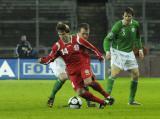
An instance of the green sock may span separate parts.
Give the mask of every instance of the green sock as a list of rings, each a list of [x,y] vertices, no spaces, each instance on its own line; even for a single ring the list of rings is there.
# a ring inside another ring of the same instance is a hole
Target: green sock
[[[138,80],[133,80],[131,81],[130,90],[129,103],[133,102],[135,97],[136,92],[137,90]]]
[[[115,78],[111,76],[110,76],[107,81],[107,90],[106,88],[107,93],[111,94],[114,82],[114,80],[117,78]]]
[[[58,81],[57,79],[52,90],[52,92],[50,96],[50,98],[53,98],[54,99],[56,94],[61,88],[65,81],[62,81],[58,79]]]

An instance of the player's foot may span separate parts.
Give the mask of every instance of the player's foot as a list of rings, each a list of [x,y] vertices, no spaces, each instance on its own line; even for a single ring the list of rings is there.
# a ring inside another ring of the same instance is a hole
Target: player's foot
[[[99,107],[101,109],[102,109],[107,105],[113,105],[115,101],[114,98],[109,96],[110,97],[107,97],[104,101],[105,103],[104,104],[100,104]]]
[[[99,104],[99,109],[104,109],[105,105],[106,107],[106,102],[103,104]]]
[[[129,102],[128,105],[138,105],[136,106],[141,105],[142,105],[142,104],[136,101],[132,101],[134,102]]]
[[[49,98],[47,102],[48,107],[52,108],[53,107],[54,99],[55,98]]]
[[[110,96],[105,99],[106,105],[113,105],[115,101],[116,100],[112,97]]]
[[[91,102],[92,101],[87,101],[87,107],[96,107],[96,104]]]

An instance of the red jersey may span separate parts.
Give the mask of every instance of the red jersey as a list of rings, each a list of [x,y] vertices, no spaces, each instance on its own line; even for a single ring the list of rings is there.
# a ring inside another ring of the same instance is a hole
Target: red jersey
[[[50,54],[46,57],[43,57],[41,60],[41,62],[46,64],[50,63],[53,59],[55,59],[57,55],[62,57],[67,67],[67,70],[69,74],[71,74],[79,70],[80,70],[80,69],[83,65],[83,61],[85,60],[83,54],[84,56],[84,47],[91,50],[95,53],[98,58],[99,59],[103,59],[102,55],[96,47],[95,47],[87,41],[77,36],[71,36],[71,41],[69,43],[65,43],[62,39],[59,39],[58,42],[57,42],[52,46],[52,50]]]

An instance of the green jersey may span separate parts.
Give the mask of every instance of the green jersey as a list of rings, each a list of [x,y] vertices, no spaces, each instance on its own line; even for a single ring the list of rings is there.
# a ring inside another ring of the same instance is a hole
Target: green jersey
[[[123,20],[117,21],[112,28],[110,33],[105,37],[103,45],[105,51],[110,51],[110,47],[114,48],[121,51],[127,52],[131,52],[135,47],[140,49],[142,48],[141,37],[140,39],[139,25],[138,21],[132,19],[131,23],[128,25],[124,25]]]

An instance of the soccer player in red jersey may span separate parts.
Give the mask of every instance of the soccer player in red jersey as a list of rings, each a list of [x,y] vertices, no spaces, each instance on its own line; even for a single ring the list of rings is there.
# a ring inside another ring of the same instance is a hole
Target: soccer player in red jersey
[[[91,44],[87,41],[81,38],[77,35],[78,36],[71,36],[67,34],[66,35],[65,28],[66,30],[66,25],[62,23],[58,24],[57,25],[57,30],[60,37],[60,39],[52,46],[52,50],[50,54],[46,57],[41,58],[40,57],[39,62],[43,64],[47,64],[54,60],[57,56],[61,56],[65,62],[68,75],[72,83],[72,85],[76,92],[82,97],[88,100],[99,103],[100,104],[100,108],[102,108],[107,104],[113,104],[114,100],[114,99],[109,96],[104,90],[102,91],[98,91],[102,88],[100,86],[97,82],[93,82],[91,79],[92,75],[91,67],[83,62],[84,60],[82,55],[84,51],[82,47],[84,47],[87,49],[91,50],[95,53],[99,60],[103,60],[103,56],[102,55],[98,50],[97,48],[96,48]],[[103,100],[95,96],[91,93],[90,92],[85,90],[84,88],[86,84],[91,86],[94,89],[101,93],[105,98],[105,100]]]
[[[60,57],[59,57],[55,59],[53,63],[52,61],[49,65],[52,70],[54,74],[57,78],[56,82],[55,83],[51,92],[51,94],[47,102],[47,105],[50,107],[52,107],[55,99],[55,97],[58,92],[62,87],[65,83],[65,82],[68,78],[68,77],[67,73],[65,69],[66,69],[66,66],[63,59]],[[89,25],[85,23],[83,23],[79,25],[78,28],[78,32],[77,36],[78,35],[86,40],[88,39],[89,33]],[[88,100],[86,100],[88,108],[89,107],[95,107],[96,105],[90,101]],[[84,60],[85,58],[90,65],[90,62],[89,63],[88,60],[90,61],[90,57],[89,57],[88,53],[87,56],[85,52],[84,55]],[[70,29],[68,25],[66,24],[65,24],[67,29],[64,31],[69,34],[70,33]],[[86,85],[85,89],[88,91],[89,89]]]
[[[92,87],[92,88],[100,93],[106,98],[109,96],[103,89],[99,83],[95,80],[96,78],[94,74],[92,73],[94,72],[90,72],[91,74],[91,76],[83,79],[84,81],[85,86],[87,86],[88,88],[88,86]],[[83,61],[82,61],[85,66],[84,70],[82,72],[84,73],[88,71],[86,70],[91,71],[93,70],[91,70],[90,61],[91,63],[90,58],[90,51],[88,50],[91,50],[87,48],[87,49],[84,47],[82,47],[83,52],[81,53],[83,54],[82,57]],[[89,24],[85,23],[81,23],[78,27],[78,34],[77,34],[80,38],[84,38],[86,41],[89,37],[89,33],[90,31]]]

